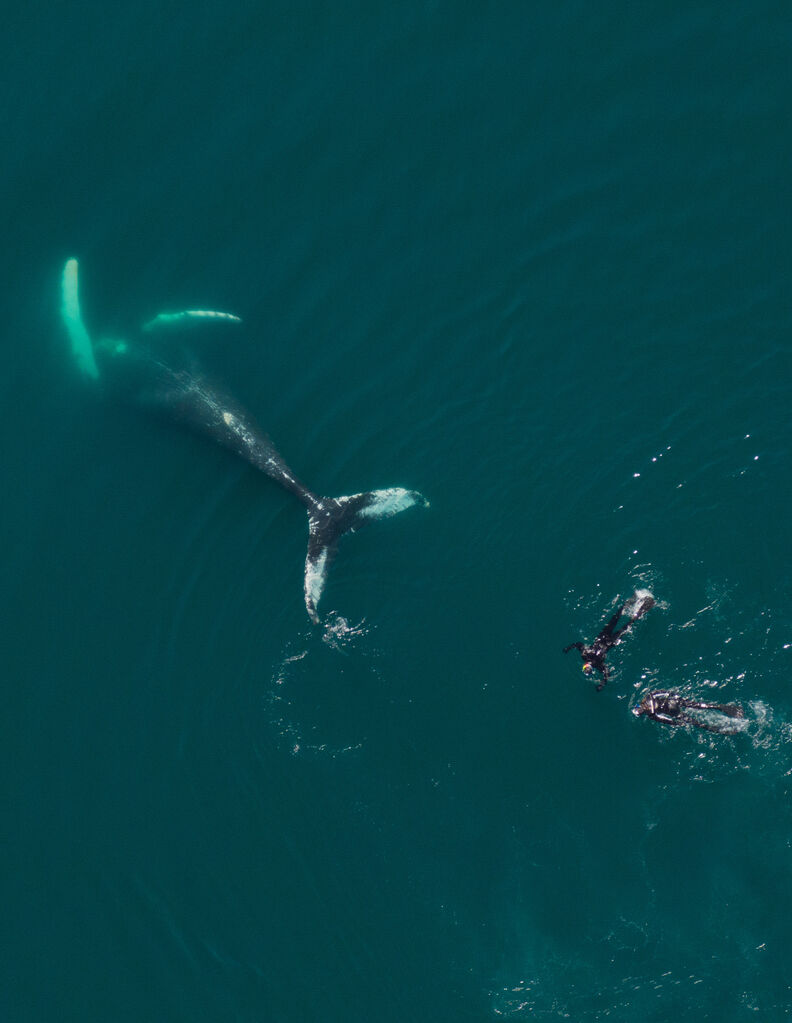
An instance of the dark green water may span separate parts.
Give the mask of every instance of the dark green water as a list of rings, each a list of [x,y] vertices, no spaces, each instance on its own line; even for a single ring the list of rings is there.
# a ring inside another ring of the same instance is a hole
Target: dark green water
[[[179,1021],[778,1020],[792,1013],[792,575],[788,564],[791,456],[790,15],[786,4],[216,4],[18,6],[4,13],[2,127],[4,522],[3,911],[0,1013],[5,1021]],[[263,424],[295,471],[320,494],[394,485],[419,488],[432,503],[344,541],[323,599],[324,625],[311,628],[301,599],[306,517],[291,497],[210,443],[106,400],[75,373],[58,318],[60,268],[70,255],[81,259],[83,315],[96,336],[127,337],[160,309],[225,308],[245,317],[242,329],[194,334],[196,353]],[[629,713],[648,685],[745,703],[750,726],[735,738],[663,728]],[[562,646],[597,629],[635,586],[649,586],[660,602],[613,658],[614,681],[599,695]]]

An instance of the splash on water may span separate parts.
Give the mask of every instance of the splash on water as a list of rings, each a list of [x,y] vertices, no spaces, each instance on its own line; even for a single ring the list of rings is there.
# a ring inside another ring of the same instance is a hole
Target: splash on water
[[[310,754],[336,757],[359,750],[364,745],[361,741],[343,744],[326,741],[321,737],[319,724],[309,725],[304,723],[305,714],[299,711],[300,702],[305,703],[309,719],[315,710],[316,694],[311,695],[312,662],[319,654],[316,632],[308,631],[296,641],[288,643],[282,657],[275,667],[264,697],[269,713],[269,722],[276,735],[279,748],[293,756]],[[336,653],[348,655],[359,640],[369,632],[364,621],[354,625],[341,615],[330,613],[324,621],[321,638],[322,646]]]
[[[335,612],[331,612],[325,618],[322,639],[331,649],[346,652],[354,643],[359,638],[367,635],[368,630],[365,626],[365,618],[355,625],[351,624],[345,617]]]

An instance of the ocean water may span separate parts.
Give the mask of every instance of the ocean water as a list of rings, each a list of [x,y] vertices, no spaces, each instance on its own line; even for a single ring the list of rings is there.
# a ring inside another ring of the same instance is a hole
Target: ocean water
[[[2,1019],[6,1021],[268,1021],[779,1020],[792,1014],[792,582],[788,560],[791,457],[790,12],[782,3],[339,4],[21,4],[3,15],[3,221],[4,614]],[[75,369],[59,318],[61,268],[79,257],[83,316],[93,336],[134,340],[139,325],[164,309],[215,308],[240,314],[242,326],[192,331],[194,359],[247,407],[307,485],[330,496],[395,485],[419,489],[432,503],[344,539],[313,627],[301,599],[306,517],[294,499],[219,447],[110,398]],[[748,728],[734,737],[664,727],[629,713],[649,686],[744,703]],[[650,587],[659,603],[610,657],[613,680],[598,694],[564,644],[592,636],[635,587]]]

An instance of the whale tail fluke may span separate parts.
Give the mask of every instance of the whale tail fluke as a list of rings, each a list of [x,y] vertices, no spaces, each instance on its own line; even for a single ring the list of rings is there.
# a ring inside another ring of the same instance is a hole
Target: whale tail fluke
[[[391,517],[414,506],[428,506],[428,502],[419,492],[400,488],[389,488],[342,497],[320,499],[308,507],[309,523],[309,539],[305,565],[304,588],[306,609],[314,624],[319,621],[317,607],[326,582],[327,574],[341,536],[354,531],[372,521]]]

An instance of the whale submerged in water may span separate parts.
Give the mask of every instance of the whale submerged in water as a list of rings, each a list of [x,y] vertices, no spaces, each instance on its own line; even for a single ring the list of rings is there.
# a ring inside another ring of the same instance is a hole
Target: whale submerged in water
[[[267,436],[239,406],[197,373],[192,365],[187,368],[173,367],[153,349],[120,341],[94,343],[84,325],[80,311],[77,260],[69,258],[63,272],[61,314],[78,368],[91,379],[111,382],[117,375],[138,402],[166,411],[170,417],[207,436],[244,459],[279,483],[306,507],[309,523],[309,537],[304,576],[305,606],[312,621],[319,622],[317,607],[326,581],[327,573],[340,537],[373,520],[388,518],[415,505],[428,506],[426,499],[416,491],[395,487],[334,498],[317,496],[298,480]],[[213,322],[240,322],[233,314],[204,310],[191,310],[180,313],[161,314],[143,326],[147,334],[165,325],[203,319]]]

